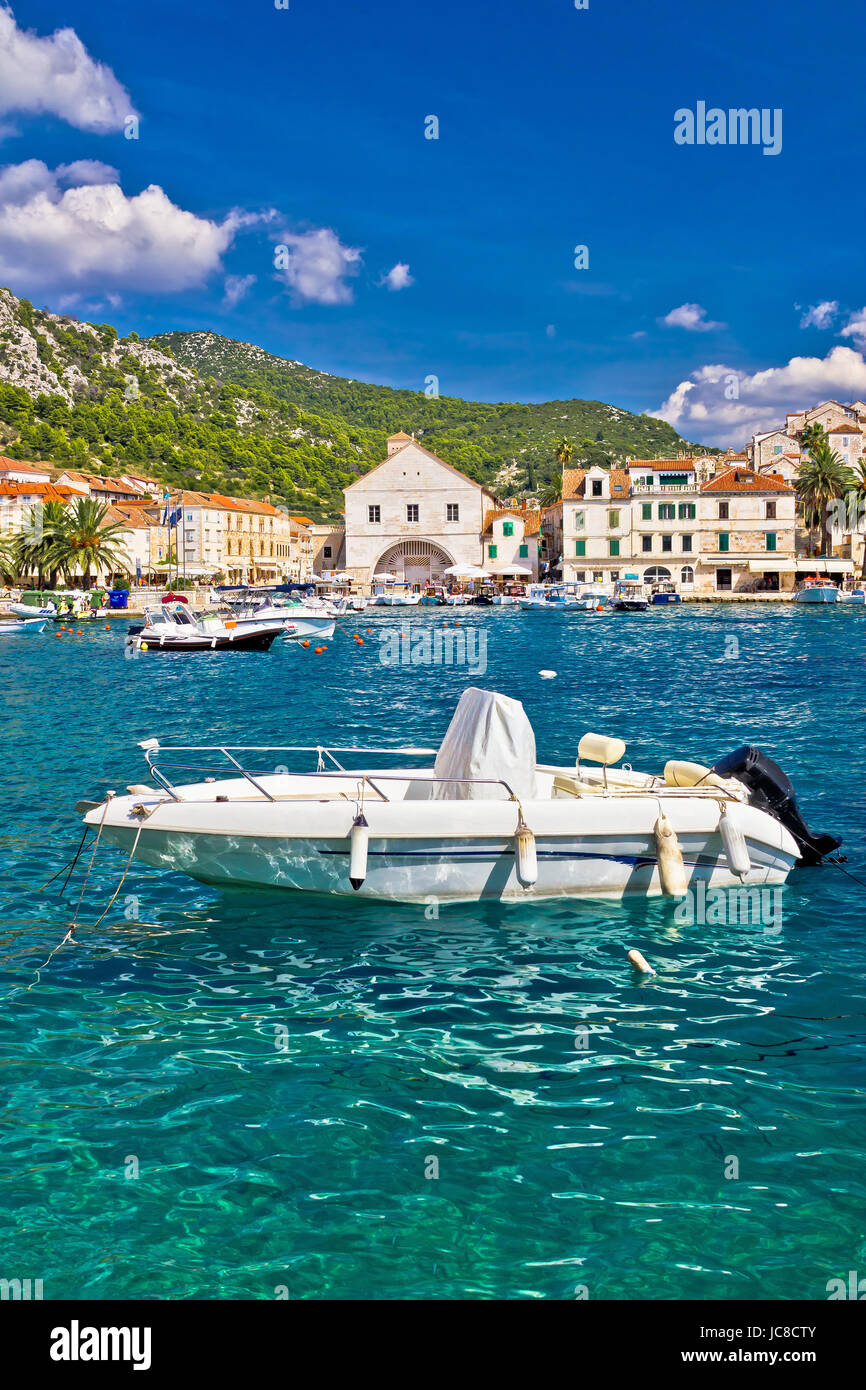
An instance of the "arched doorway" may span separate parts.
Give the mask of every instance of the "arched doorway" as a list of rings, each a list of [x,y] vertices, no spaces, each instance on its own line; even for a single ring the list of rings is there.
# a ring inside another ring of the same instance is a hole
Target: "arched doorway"
[[[386,550],[377,562],[373,573],[392,573],[406,584],[424,586],[433,583],[443,583],[446,579],[444,572],[454,561],[442,547],[426,540],[409,539],[393,545]]]

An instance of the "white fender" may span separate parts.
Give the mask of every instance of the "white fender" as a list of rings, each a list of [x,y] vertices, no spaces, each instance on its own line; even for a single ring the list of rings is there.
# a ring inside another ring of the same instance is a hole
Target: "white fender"
[[[517,874],[519,881],[525,889],[537,883],[538,873],[536,840],[532,831],[526,826],[521,811],[516,834],[516,856]]]
[[[654,830],[658,860],[658,866],[662,892],[666,895],[676,897],[684,897],[689,889],[682,853],[676,833],[665,812],[661,809]]]
[[[729,869],[735,875],[741,878],[745,877],[751,870],[751,862],[747,844],[742,830],[727,812],[727,807],[722,806],[719,824],[719,829]]]
[[[352,888],[356,891],[360,889],[367,875],[367,868],[369,829],[364,814],[360,813],[355,819],[350,835],[350,852],[349,877]]]

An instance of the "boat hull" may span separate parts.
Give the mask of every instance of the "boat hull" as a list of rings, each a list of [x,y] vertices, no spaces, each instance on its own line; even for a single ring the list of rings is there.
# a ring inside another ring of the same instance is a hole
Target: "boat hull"
[[[38,634],[43,631],[47,623],[48,618],[19,618],[12,621],[0,621],[0,635],[20,635],[25,633]]]
[[[758,887],[782,884],[798,856],[797,846],[780,822],[754,807],[730,802],[726,812],[744,833],[752,867],[742,880],[729,869],[719,828],[720,804],[710,797],[696,807],[694,798],[592,796],[575,800],[523,802],[523,814],[537,841],[538,879],[529,889],[520,884],[516,854],[517,809],[513,802],[399,800],[364,804],[370,834],[365,879],[356,894],[349,880],[350,835],[358,804],[322,791],[330,800],[300,799],[292,792],[273,802],[248,796],[250,784],[225,783],[198,788],[181,788],[182,802],[127,796],[112,800],[105,815],[102,837],[130,852],[138,834],[135,857],[157,868],[179,872],[216,887],[276,889],[405,902],[656,896],[662,893],[654,831],[660,808],[665,810],[678,835],[690,885]],[[103,818],[102,805],[88,812],[87,822],[96,827]],[[217,792],[230,796],[224,805],[214,801]]]
[[[233,636],[216,635],[212,636],[198,635],[189,638],[148,636],[143,632],[131,636],[131,644],[144,653],[165,652],[178,652],[187,653],[209,651],[267,651],[279,633],[273,630],[245,632],[240,630]]]
[[[839,595],[838,590],[834,588],[812,588],[798,591],[795,595],[795,602],[803,604],[834,604],[838,601]]]

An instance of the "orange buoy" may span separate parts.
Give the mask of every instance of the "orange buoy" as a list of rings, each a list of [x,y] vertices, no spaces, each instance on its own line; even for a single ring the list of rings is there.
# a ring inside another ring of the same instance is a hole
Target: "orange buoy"
[[[364,639],[360,638],[358,640],[358,644],[360,645],[364,645]]]
[[[61,629],[57,631],[55,635],[56,637],[60,637],[62,635],[63,629]]]
[[[109,624],[105,624],[105,629],[106,631],[110,631],[111,629]]]
[[[309,648],[310,644],[309,640],[306,640],[302,641],[301,646],[305,648]]]
[[[357,632],[353,634],[354,639],[358,641],[359,635]]]
[[[83,633],[81,629],[77,630],[77,635],[83,635]]]
[[[366,630],[368,634],[370,634],[372,633],[372,629],[371,628],[367,628]]]
[[[321,647],[317,647],[313,650],[315,654],[320,654],[325,650]]]

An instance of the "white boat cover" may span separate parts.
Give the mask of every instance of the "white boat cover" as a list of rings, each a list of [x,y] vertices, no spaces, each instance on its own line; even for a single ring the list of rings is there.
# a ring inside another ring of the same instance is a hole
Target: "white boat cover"
[[[498,693],[471,687],[464,691],[438,752],[433,773],[438,778],[466,778],[503,779],[520,799],[531,799],[537,795],[536,763],[536,747],[533,729],[521,703]],[[504,799],[508,793],[503,787],[495,785],[460,785],[434,784],[432,799]]]

